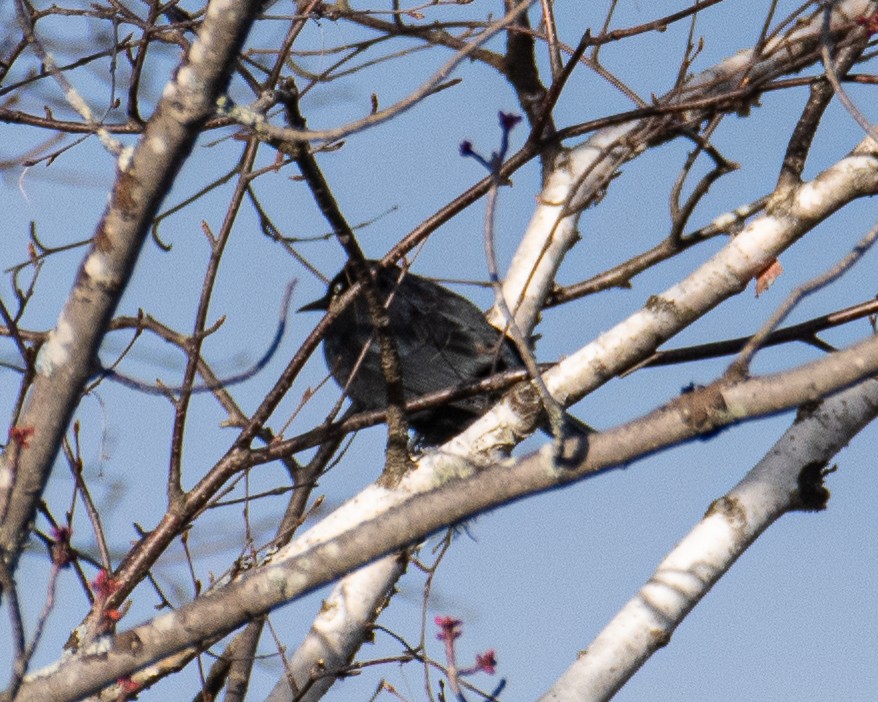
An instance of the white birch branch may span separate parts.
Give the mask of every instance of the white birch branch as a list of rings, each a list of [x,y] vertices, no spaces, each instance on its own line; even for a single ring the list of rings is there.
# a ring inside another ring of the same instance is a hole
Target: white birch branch
[[[649,132],[650,125],[660,123],[662,118],[649,118],[600,130],[581,145],[559,155],[538,198],[539,203],[504,280],[503,291],[508,304],[514,309],[518,326],[527,335],[534,327],[542,305],[550,290],[564,255],[579,239],[578,225],[583,208],[596,202],[622,165],[640,154],[646,145],[633,137],[640,132]],[[800,61],[817,62],[824,16],[819,12],[809,21],[798,24],[790,31],[774,38],[759,50],[747,49],[692,77],[680,89],[662,97],[658,103],[672,105],[729,93],[740,87],[745,78],[750,84],[801,68]],[[851,25],[855,18],[869,15],[875,10],[875,3],[862,0],[847,0],[833,3],[831,31]],[[709,116],[709,110],[692,110],[684,115],[686,122],[696,124]],[[502,317],[495,308],[488,317],[495,325],[503,327]],[[851,34],[864,32],[854,25]]]
[[[756,538],[778,518],[789,511],[811,506],[799,491],[802,484],[819,482],[819,470],[878,414],[878,381],[868,380],[824,401],[816,410],[803,418],[799,417],[756,466],[729,493],[713,503],[705,516],[667,556],[650,579],[604,628],[587,649],[540,699],[544,702],[607,700],[660,648],[667,645],[675,629]]]
[[[234,630],[238,626],[380,557],[419,542],[433,532],[509,502],[579,480],[612,467],[627,465],[640,457],[744,417],[754,417],[811,402],[878,373],[878,337],[872,337],[852,347],[791,371],[689,393],[634,423],[594,436],[588,453],[578,466],[558,468],[551,446],[516,461],[500,462],[459,480],[450,481],[431,491],[413,495],[405,502],[327,541],[249,572],[236,581],[175,610],[114,636],[109,636],[26,678],[16,697],[16,702],[78,699],[183,648]],[[697,425],[693,421],[693,409],[700,406],[703,417]],[[0,702],[11,702],[6,695],[0,695]]]
[[[260,5],[260,1],[216,0],[210,3],[197,37],[181,66],[165,89],[161,100],[134,150],[124,152],[118,162],[119,171],[108,205],[94,233],[93,242],[80,267],[73,288],[37,361],[37,374],[17,426],[31,430],[31,440],[25,444],[10,442],[0,458],[0,555],[12,572],[30,532],[30,526],[61,442],[87,379],[95,370],[94,359],[117,304],[126,287],[152,220],[179,169],[189,154],[205,120],[213,113],[216,98],[227,86],[232,67]]]
[[[768,215],[756,220],[718,255],[680,284],[649,301],[643,310],[579,351],[546,376],[549,390],[565,406],[653,352],[658,346],[725,299],[741,291],[759,270],[815,225],[851,199],[875,192],[878,185],[874,144],[868,140],[854,151],[852,162],[844,161],[794,192],[776,194]],[[516,301],[533,272],[523,303],[517,310],[515,318],[526,334],[531,330],[565,252],[575,243],[581,207],[605,186],[621,164],[639,154],[625,143],[626,137],[643,128],[646,122],[636,122],[600,131],[582,145],[560,159],[548,177],[535,212],[503,286],[507,301]],[[446,447],[447,452],[430,455],[420,462],[419,469],[404,480],[397,493],[372,485],[292,545],[283,557],[330,538],[408,498],[409,493],[429,489],[452,476],[469,474],[475,464],[452,456],[495,456],[495,447],[512,445],[528,428],[515,429],[520,423],[518,414],[507,400]],[[781,72],[819,45],[822,21],[819,17],[772,41],[756,56],[752,50],[743,51],[689,80],[679,94],[667,99],[672,103],[719,94],[737,87],[746,71],[753,79]],[[833,29],[868,11],[872,4],[855,1],[838,4],[833,17]],[[341,635],[350,636],[351,627],[335,615],[330,625],[319,613],[314,627],[338,626]],[[384,573],[380,569],[373,575],[376,592],[386,591]],[[368,567],[357,575],[359,587],[367,576]],[[316,658],[304,667],[311,669],[318,663]],[[347,585],[342,581],[335,592],[341,592]],[[868,157],[861,160],[859,149]]]
[[[286,664],[284,673],[267,698],[267,702],[317,702],[337,679],[336,673],[343,670],[352,660],[382,608],[390,592],[405,570],[406,558],[392,554],[352,573],[341,580],[325,600],[305,639]]]

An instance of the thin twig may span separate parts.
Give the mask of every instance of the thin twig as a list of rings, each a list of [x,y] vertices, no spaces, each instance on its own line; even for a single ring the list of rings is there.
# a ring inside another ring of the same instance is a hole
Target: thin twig
[[[784,302],[766,322],[760,330],[750,338],[724,375],[727,378],[744,378],[748,373],[750,362],[758,349],[763,345],[770,334],[786,317],[802,299],[835,281],[856,264],[878,239],[878,225],[875,225],[847,255],[823,274],[800,286],[793,290]]]

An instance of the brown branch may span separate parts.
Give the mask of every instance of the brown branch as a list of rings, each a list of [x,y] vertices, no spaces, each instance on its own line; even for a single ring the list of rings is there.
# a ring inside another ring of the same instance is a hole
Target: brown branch
[[[14,570],[60,443],[84,386],[93,368],[93,360],[121,295],[125,290],[150,222],[195,141],[219,94],[226,89],[235,57],[258,10],[259,2],[217,2],[205,19],[198,41],[202,51],[191,52],[164,92],[163,97],[138,146],[122,166],[106,210],[96,230],[93,244],[82,263],[75,286],[63,309],[57,328],[44,347],[44,361],[21,415],[15,423],[33,432],[36,439],[20,447],[15,458],[15,483],[0,496],[8,506],[0,527],[0,556]],[[10,456],[4,453],[0,465],[8,471]]]
[[[672,446],[748,417],[761,416],[812,401],[859,382],[878,372],[878,339],[873,338],[799,369],[731,384],[720,381],[708,387],[680,397],[639,420],[609,432],[593,435],[587,456],[580,455],[576,466],[560,471],[541,450],[516,462],[495,464],[421,494],[325,542],[315,544],[303,553],[244,576],[212,597],[203,598],[118,635],[101,648],[101,655],[82,654],[66,659],[63,666],[23,684],[16,702],[33,702],[46,699],[49,693],[79,698],[174,651],[228,631],[257,615],[297,598],[381,556],[417,542],[441,528],[530,495],[557,488],[614,467],[627,466],[641,456]],[[568,448],[576,454],[579,440],[569,440]]]
[[[800,184],[807,157],[816,134],[818,126],[826,109],[836,92],[830,80],[817,78],[810,84],[810,94],[805,106],[790,138],[776,186],[781,190]],[[859,58],[868,43],[869,39],[865,34],[860,41],[840,50],[834,60],[834,66],[830,69],[841,76],[845,75]]]
[[[319,209],[331,227],[334,234],[345,251],[368,307],[370,316],[380,345],[380,363],[386,386],[388,434],[386,448],[386,463],[383,478],[392,484],[398,481],[412,465],[408,455],[408,427],[404,412],[405,396],[399,353],[391,328],[385,300],[381,300],[369,265],[352,229],[343,214],[315,158],[305,142],[289,144],[274,144],[291,148],[293,157]],[[294,129],[303,130],[307,127],[299,110],[298,97],[294,83],[289,79],[285,87],[285,106],[288,121]]]
[[[819,332],[855,321],[878,313],[878,301],[872,300],[808,320],[804,322],[775,330],[768,335],[762,343],[761,347],[770,347],[793,342],[801,342],[817,346],[826,352],[836,350],[819,340],[816,336]],[[741,351],[752,338],[753,335],[673,349],[662,350],[657,352],[643,362],[638,364],[637,368],[656,367],[709,359],[736,354]]]

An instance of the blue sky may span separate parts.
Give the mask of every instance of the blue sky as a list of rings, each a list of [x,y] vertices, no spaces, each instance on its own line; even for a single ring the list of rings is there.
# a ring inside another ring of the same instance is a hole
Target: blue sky
[[[791,413],[735,426],[708,441],[689,443],[577,485],[523,501],[479,518],[455,542],[437,574],[429,614],[452,614],[465,621],[460,657],[496,648],[507,701],[531,699],[543,692],[648,577],[667,551],[769,449],[793,419]],[[673,638],[618,695],[617,700],[668,699],[867,699],[878,693],[878,616],[873,600],[878,539],[873,513],[878,495],[873,473],[875,429],[870,426],[838,457],[827,511],[786,515],[756,543],[679,628]],[[515,97],[505,83],[482,66],[464,63],[454,74],[463,81],[389,122],[346,139],[342,149],[317,156],[350,223],[371,222],[358,233],[368,255],[378,257],[415,225],[484,175],[476,163],[457,154],[464,138],[486,153],[498,145],[497,110],[516,110]],[[132,521],[149,530],[162,514],[172,408],[166,401],[106,383],[78,411],[87,478],[107,515],[107,531],[117,557],[135,536]],[[227,318],[203,351],[220,372],[234,373],[259,356],[270,339],[285,284],[296,279],[294,307],[322,295],[323,285],[260,233],[253,210],[245,205],[237,219],[210,316]],[[26,260],[27,227],[34,221],[41,240],[53,246],[91,237],[114,175],[114,163],[93,138],[60,156],[51,168],[7,169],[0,193],[4,218],[1,268]],[[600,205],[584,214],[579,225],[583,239],[563,263],[558,282],[582,280],[662,239],[669,226],[668,193],[691,145],[680,139],[655,149],[625,166]],[[208,251],[200,222],[219,229],[231,188],[228,184],[160,224],[169,253],[148,241],[118,314],[144,310],[180,330],[190,329]],[[766,94],[747,117],[728,116],[712,140],[741,169],[719,181],[695,211],[693,227],[771,191],[807,88]],[[785,272],[768,294],[756,299],[751,288],[681,334],[672,346],[736,336],[756,330],[791,289],[831,266],[874,224],[874,203],[862,200],[819,227],[781,258]],[[538,359],[551,360],[576,350],[698,265],[724,242],[718,238],[636,278],[630,290],[614,290],[546,312],[539,327]],[[435,49],[383,64],[305,95],[301,104],[312,128],[329,127],[362,116],[374,91],[384,107],[422,83],[449,55]],[[708,383],[726,367],[723,359],[639,373],[607,384],[573,408],[575,413],[600,429],[640,416],[691,383]],[[601,61],[647,99],[671,88],[685,41],[686,24],[602,49]],[[412,270],[442,278],[486,279],[482,249],[483,203],[477,203],[432,235]],[[328,230],[291,167],[258,178],[254,188],[286,236],[315,236]],[[706,41],[691,70],[701,70],[754,41],[766,3],[749,22],[741,20],[742,3],[726,2],[701,14],[697,31]],[[215,510],[193,528],[190,539],[204,581],[222,572],[243,541],[244,519],[239,505]],[[363,432],[319,486],[329,510],[379,475],[383,447],[381,428]],[[194,398],[183,459],[187,487],[222,454],[235,433],[218,425],[225,417],[210,398]],[[539,187],[539,167],[534,161],[501,190],[496,236],[502,265],[508,262],[529,219]],[[241,144],[219,131],[201,139],[162,208],[173,206],[234,166]],[[580,68],[558,105],[557,124],[564,126],[630,108],[631,104],[595,75]],[[51,328],[74,279],[82,248],[49,258],[24,322],[31,329]],[[873,297],[876,254],[872,251],[848,276],[794,310],[792,323]],[[856,146],[863,134],[836,103],[827,111],[804,175],[811,177]],[[251,411],[314,325],[316,315],[291,315],[288,334],[268,368],[236,390],[243,409]],[[54,661],[84,607],[73,576],[65,572],[47,637],[38,651],[37,666]],[[418,637],[424,577],[412,567],[380,623],[415,643]],[[130,375],[176,384],[183,361],[158,340],[143,338],[124,368]],[[276,611],[271,620],[291,649],[307,627],[324,592]],[[369,34],[346,23],[310,22],[300,44],[316,51]],[[161,560],[155,574],[176,603],[192,598],[179,544]],[[604,8],[590,4],[556,8],[564,39],[572,45],[589,25],[596,33]],[[41,604],[46,562],[38,546],[23,562],[18,582],[34,585],[24,609],[32,622]],[[272,421],[278,427],[327,373],[319,353]],[[614,26],[631,26],[680,7],[679,3],[622,2]],[[817,356],[804,346],[761,352],[753,371],[775,371]],[[336,242],[322,240],[297,247],[326,275],[334,274],[344,259]],[[33,130],[0,123],[1,157],[7,159],[46,137]],[[380,670],[410,700],[424,699],[421,670],[413,665]],[[330,382],[292,423],[288,435],[310,426],[338,397]],[[340,684],[328,699],[368,699],[380,675],[373,670]],[[72,75],[97,109],[107,104],[106,73],[97,68]],[[264,541],[284,507],[283,497],[255,503],[251,517]],[[192,671],[141,695],[143,701],[193,693],[198,680]],[[46,497],[60,516],[70,501],[71,479],[60,462]],[[848,344],[871,333],[865,320],[824,335],[831,343]],[[265,466],[248,476],[251,493],[283,481],[280,467]],[[153,594],[141,587],[125,625],[153,616]],[[0,367],[0,406],[9,416],[18,376]],[[380,632],[361,658],[399,654],[399,644]],[[276,659],[259,664],[256,688],[270,689],[279,668]],[[455,288],[483,307],[490,305],[490,291],[469,286]],[[102,357],[109,362],[130,337],[118,332],[107,343]],[[88,548],[88,528],[79,505],[75,544]],[[873,97],[862,87],[850,92],[869,118]],[[331,57],[318,54],[300,59],[313,72],[325,67]],[[448,11],[469,15],[475,7],[497,9],[499,3],[478,2]],[[271,46],[278,25],[258,36],[259,45]],[[13,344],[0,341],[0,359],[14,359]],[[426,637],[434,657],[442,654],[431,627]],[[167,75],[152,74],[152,93],[157,95]],[[8,644],[0,636],[0,660],[7,660]],[[11,289],[7,278],[0,292],[9,305]],[[260,165],[270,165],[274,155],[265,148]],[[512,135],[514,148],[526,137],[523,129]],[[173,52],[156,66],[172,67]],[[795,5],[783,2],[778,17]]]

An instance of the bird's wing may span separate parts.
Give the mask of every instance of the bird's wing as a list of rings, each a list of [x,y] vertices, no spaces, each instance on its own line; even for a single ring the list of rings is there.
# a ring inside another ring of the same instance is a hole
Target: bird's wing
[[[401,354],[405,387],[414,396],[486,377],[493,373],[522,365],[496,329],[490,326],[477,308],[466,300],[465,307],[439,303],[449,301],[443,297],[440,302],[431,306],[423,301],[415,323],[407,325],[397,333],[397,344],[406,352]]]

